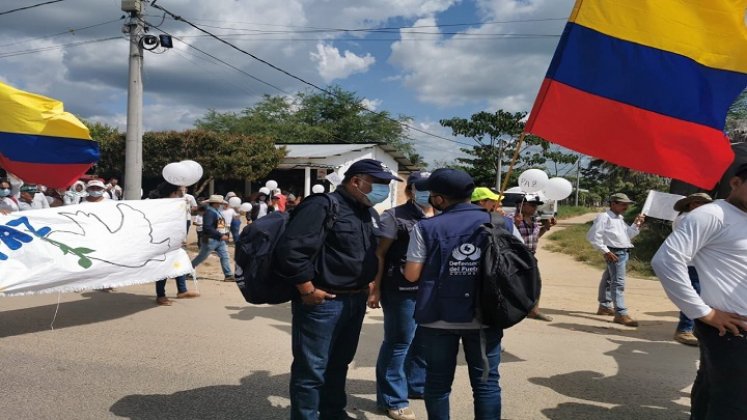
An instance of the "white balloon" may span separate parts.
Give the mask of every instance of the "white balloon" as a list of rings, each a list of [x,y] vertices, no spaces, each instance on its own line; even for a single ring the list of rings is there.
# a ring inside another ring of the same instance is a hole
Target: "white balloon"
[[[543,193],[548,199],[557,201],[562,200],[570,196],[572,192],[573,188],[572,183],[564,178],[559,177],[555,177],[548,180],[545,185],[543,189]]]
[[[258,192],[261,194],[263,194],[269,196],[270,194],[270,189],[266,187],[261,187]]]
[[[528,193],[532,193],[537,192],[543,189],[545,184],[548,180],[548,176],[543,170],[537,169],[528,169],[522,173],[519,177],[518,184],[522,191]]]
[[[202,166],[197,162],[192,160],[185,160],[180,162],[181,164],[186,166],[190,168],[193,172],[192,173],[196,178],[197,176],[197,180],[201,179],[204,173],[203,170]]]
[[[521,193],[523,192],[521,188],[517,186],[518,187],[512,187],[505,191],[505,193]]]
[[[242,212],[249,212],[252,210],[252,206],[250,203],[246,202],[240,205],[239,210]]]
[[[277,182],[273,180],[268,180],[270,181],[267,181],[265,186],[270,190],[274,190],[278,188],[278,184]]]
[[[323,185],[319,184],[315,184],[312,188],[312,193],[324,193],[325,191],[325,189]]]
[[[238,208],[241,204],[241,199],[238,197],[231,197],[228,201],[230,207],[233,208]]]
[[[182,186],[188,186],[193,184],[197,181],[191,182],[193,177],[191,169],[187,166],[177,163],[170,163],[164,167],[162,171],[162,175],[167,182],[173,185]]]

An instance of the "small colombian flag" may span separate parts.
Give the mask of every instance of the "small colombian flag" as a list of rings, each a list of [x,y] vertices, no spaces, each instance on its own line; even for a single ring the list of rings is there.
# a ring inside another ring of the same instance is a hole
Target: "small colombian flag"
[[[735,157],[724,131],[727,110],[747,84],[747,28],[744,23],[747,0],[577,0],[527,123],[526,131],[574,150],[630,168],[681,180],[709,190],[713,187]]]
[[[73,183],[89,169],[99,158],[99,144],[92,140],[87,127],[74,116],[64,111],[62,102],[42,96],[19,90],[0,82],[0,167],[12,173],[28,183],[36,183],[55,188],[67,187]]]

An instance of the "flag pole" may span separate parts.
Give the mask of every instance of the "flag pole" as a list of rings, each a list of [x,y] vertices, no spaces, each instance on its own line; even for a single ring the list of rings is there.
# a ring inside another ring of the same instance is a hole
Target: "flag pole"
[[[521,147],[525,138],[527,134],[526,132],[522,132],[518,140],[516,148],[511,162],[507,171],[506,176],[501,187],[500,195],[503,195],[504,191],[505,191],[509,181],[511,173],[515,164],[518,159]]]

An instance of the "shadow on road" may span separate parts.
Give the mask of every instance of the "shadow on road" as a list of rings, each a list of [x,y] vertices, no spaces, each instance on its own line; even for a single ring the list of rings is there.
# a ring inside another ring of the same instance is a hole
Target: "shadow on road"
[[[147,309],[155,308],[155,291],[153,297],[126,293],[89,292],[80,295],[89,299],[60,303],[53,329],[59,329],[107,321],[128,316]],[[0,312],[0,337],[6,337],[32,333],[49,330],[58,304],[47,305]]]
[[[670,342],[624,341],[610,339],[611,342],[617,344],[617,348],[604,354],[614,357],[618,367],[617,375],[609,376],[593,371],[580,371],[552,376],[547,378],[538,377],[528,379],[532,383],[547,387],[563,395],[591,402],[601,403],[616,406],[610,409],[598,406],[579,403],[564,403],[554,408],[543,410],[547,417],[553,419],[580,419],[593,418],[616,419],[644,418],[649,419],[688,419],[689,407],[681,405],[678,400],[689,395],[682,390],[691,384],[695,374],[695,363],[699,354],[679,344]],[[692,376],[683,375],[682,371],[692,371]]]
[[[196,419],[289,419],[290,413],[287,390],[289,381],[289,374],[272,376],[266,371],[257,371],[241,379],[240,385],[222,385],[210,386],[176,392],[172,394],[133,395],[124,397],[111,406],[110,412],[121,417],[143,420]],[[370,394],[375,387],[374,381],[348,379],[346,388],[348,396],[347,411],[357,419],[368,419],[366,413],[375,413],[377,409],[375,401],[355,396],[358,394]]]

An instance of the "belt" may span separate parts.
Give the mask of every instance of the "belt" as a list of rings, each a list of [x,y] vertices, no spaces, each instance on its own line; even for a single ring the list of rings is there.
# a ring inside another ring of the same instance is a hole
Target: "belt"
[[[337,295],[338,294],[354,294],[368,292],[369,288],[367,286],[366,288],[358,289],[348,289],[344,290],[334,289],[319,288],[317,289],[323,290],[328,293]]]
[[[624,251],[629,252],[631,248],[623,248],[607,247],[612,251]]]

